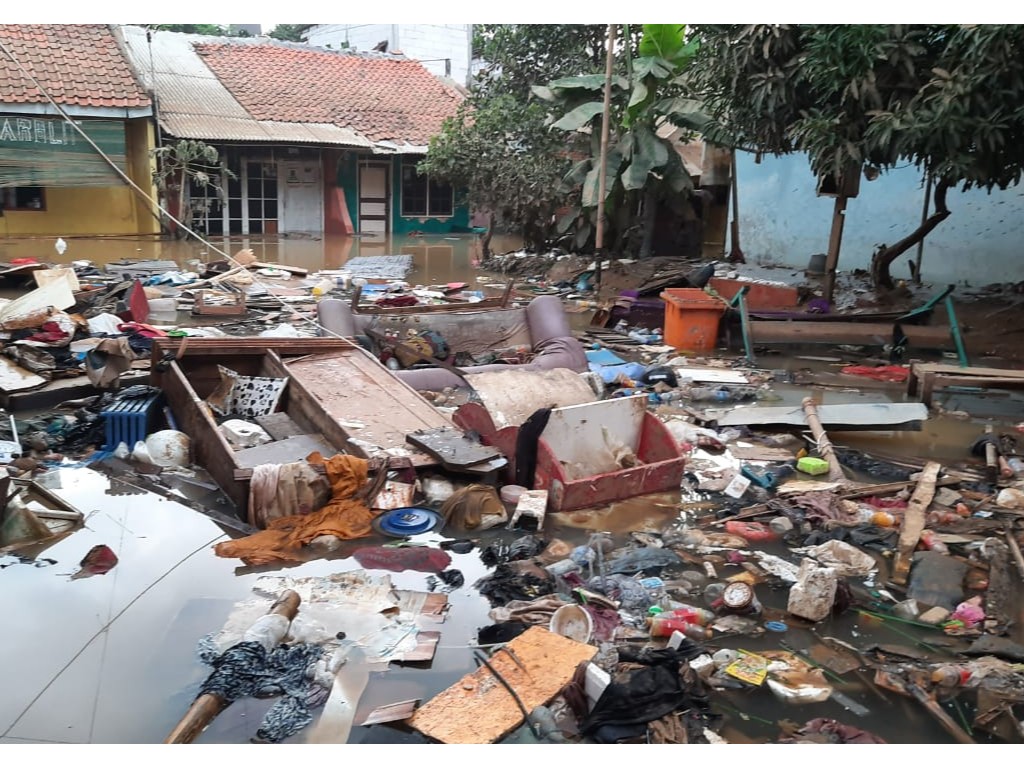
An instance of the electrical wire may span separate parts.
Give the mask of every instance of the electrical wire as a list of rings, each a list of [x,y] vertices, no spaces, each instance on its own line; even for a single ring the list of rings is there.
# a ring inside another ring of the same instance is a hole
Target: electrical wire
[[[40,92],[58,112],[64,120],[70,124],[130,188],[140,196],[147,204],[211,250],[222,256],[238,269],[247,267],[225,251],[217,247],[175,217],[156,200],[140,187],[119,167],[100,148],[51,96],[30,71],[25,68],[9,48],[0,39],[0,49],[10,59],[26,78],[30,80]],[[273,286],[262,282],[253,275],[253,282],[281,304],[282,308],[286,309],[312,325],[324,334],[338,338],[344,337],[322,325],[311,316],[295,308],[272,290]]]

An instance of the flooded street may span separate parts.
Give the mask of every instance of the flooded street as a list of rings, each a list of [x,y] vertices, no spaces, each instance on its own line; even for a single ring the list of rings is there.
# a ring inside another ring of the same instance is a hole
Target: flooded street
[[[396,543],[380,533],[343,543],[328,556],[282,567],[248,567],[214,553],[213,546],[241,534],[199,509],[231,510],[231,504],[203,478],[177,483],[182,492],[156,494],[133,472],[118,464],[70,464],[36,476],[37,482],[85,514],[84,526],[57,541],[0,557],[0,605],[10,620],[0,640],[6,694],[0,700],[0,743],[145,744],[162,743],[188,709],[211,670],[196,655],[200,639],[221,629],[238,603],[251,597],[259,580],[269,574],[303,578],[363,570],[352,552],[363,547]],[[395,589],[446,593],[449,605],[433,660],[373,668],[359,701],[348,744],[426,744],[431,740],[401,722],[359,725],[376,708],[410,700],[426,703],[476,668],[477,632],[493,623],[490,603],[474,585],[491,572],[480,554],[491,543],[509,544],[526,533],[499,528],[471,534],[472,548],[461,553],[449,549],[452,570],[462,572],[462,585],[451,589],[424,571],[385,572]],[[777,739],[781,723],[829,717],[864,729],[893,744],[953,744],[951,733],[912,699],[875,686],[871,668],[863,663],[848,675],[829,677],[838,695],[810,705],[781,702],[766,689],[719,688],[710,693],[711,708],[722,718],[716,730],[729,743],[766,743]],[[229,254],[250,247],[259,261],[316,270],[341,268],[356,256],[413,255],[410,285],[467,282],[471,287],[501,285],[507,277],[480,273],[480,238],[466,235],[455,237],[235,240],[214,243]],[[1024,413],[1022,393],[955,392],[942,397],[943,408],[914,430],[830,431],[837,449],[861,451],[877,459],[978,469],[968,450],[988,424],[997,432],[1011,431]],[[814,623],[787,620],[782,631],[716,636],[705,644],[709,653],[722,649],[754,652],[785,647],[801,653],[833,638],[865,651],[879,648],[921,660],[938,661],[961,647],[938,632],[876,619],[864,611],[852,610]],[[577,547],[604,531],[618,548],[632,543],[634,533],[658,535],[672,528],[699,528],[714,520],[717,502],[685,490],[641,496],[592,509],[548,514],[542,537]],[[777,374],[768,405],[798,406],[809,393],[821,404],[910,402],[900,385],[830,385],[839,364],[795,347],[763,358],[760,366]],[[70,238],[62,263],[86,259],[99,266],[124,259],[174,260],[183,270],[221,257],[200,243]],[[241,744],[250,741],[275,699],[245,698],[230,705],[196,738],[197,743]],[[0,262],[29,257],[55,262],[52,239],[20,239],[0,244]],[[768,582],[759,588],[763,626],[786,619],[788,589]],[[107,573],[72,579],[83,557],[97,544],[116,552],[117,565]],[[707,558],[721,577],[741,573],[740,561],[718,553]],[[407,544],[451,545],[453,537],[431,532],[410,537]],[[695,450],[690,462],[732,462],[732,455]],[[569,306],[571,326],[585,329],[593,313]],[[877,484],[879,469],[851,469],[850,479]],[[1020,599],[1009,640],[1024,644]],[[669,402],[656,408],[662,418],[684,417],[684,408]],[[516,239],[495,237],[491,249],[499,253],[516,249]],[[762,552],[786,556],[787,547],[779,541],[757,544]],[[965,725],[967,715],[946,704],[948,715]],[[977,743],[999,742],[988,734],[973,732]],[[288,743],[304,743],[309,734],[299,731]],[[528,740],[520,728],[507,741]],[[790,376],[806,376],[805,383],[791,383]],[[870,593],[880,584],[859,585]],[[7,285],[10,296],[22,289]]]

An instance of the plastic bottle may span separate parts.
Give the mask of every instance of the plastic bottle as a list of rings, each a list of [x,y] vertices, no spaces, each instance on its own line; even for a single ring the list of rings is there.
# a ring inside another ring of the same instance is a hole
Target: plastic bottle
[[[896,524],[897,518],[889,512],[871,507],[866,505],[861,505],[858,510],[858,518],[862,523],[866,523],[882,527],[891,527]]]
[[[712,635],[711,631],[702,626],[690,623],[682,619],[667,617],[663,614],[647,619],[651,637],[670,637],[675,630],[694,640],[708,640]]]
[[[961,665],[940,665],[933,669],[931,677],[933,683],[940,686],[949,688],[966,686],[971,681],[973,673],[969,667]]]
[[[725,584],[717,582],[706,585],[703,593],[704,599],[707,605],[711,605],[719,600],[725,588]]]
[[[1007,459],[1007,464],[1015,476],[1019,476],[1024,475],[1024,459],[1015,456]]]
[[[270,651],[284,639],[288,632],[291,621],[284,615],[270,613],[259,618],[244,634],[243,641],[260,642],[266,650]]]
[[[324,278],[312,288],[312,296],[319,298],[327,294],[336,287],[336,282],[330,279]]]
[[[705,626],[714,621],[717,617],[713,611],[707,609],[675,602],[676,601],[668,601],[672,608],[659,614],[660,617],[667,618],[679,619],[695,625]]]

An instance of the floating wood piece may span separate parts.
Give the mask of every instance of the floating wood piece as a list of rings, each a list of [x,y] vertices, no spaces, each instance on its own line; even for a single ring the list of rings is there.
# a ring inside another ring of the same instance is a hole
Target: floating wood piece
[[[940,464],[936,462],[929,462],[924,469],[904,514],[899,534],[898,551],[893,568],[892,581],[900,585],[906,584],[913,554],[925,525],[925,515],[934,495]]]
[[[816,402],[810,397],[805,397],[802,402],[803,407],[806,417],[807,424],[810,428],[816,444],[817,452],[829,463],[829,480],[835,482],[844,482],[846,478],[842,467],[834,452],[833,447],[822,425],[818,415]]]
[[[469,467],[501,456],[501,452],[492,447],[484,446],[461,431],[453,427],[442,427],[429,430],[420,430],[406,435],[407,442],[436,457],[447,467],[454,470],[464,467]]]
[[[203,694],[196,698],[188,711],[165,740],[165,744],[180,743],[191,743],[229,703],[216,694]],[[292,590],[286,590],[267,613],[285,616],[291,622],[297,614],[301,600],[299,594]]]
[[[514,698],[485,666],[471,673],[418,709],[409,722],[412,727],[429,737],[446,744],[486,744],[496,742],[523,723],[523,715]],[[571,681],[580,662],[592,660],[598,648],[557,635],[539,626],[532,626],[505,646],[513,653],[498,653],[488,661],[516,692],[527,711],[548,703]]]
[[[370,725],[394,722],[408,719],[413,715],[416,706],[419,702],[419,698],[404,701],[382,706],[375,709],[360,723],[360,726],[366,726]]]
[[[958,743],[965,744],[973,744],[977,743],[948,715],[935,698],[919,686],[909,681],[906,687],[915,699],[923,705],[927,710]]]

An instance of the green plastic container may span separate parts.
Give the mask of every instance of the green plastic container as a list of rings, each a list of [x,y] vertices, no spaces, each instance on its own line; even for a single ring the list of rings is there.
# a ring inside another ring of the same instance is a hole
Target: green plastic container
[[[828,473],[829,469],[829,463],[821,458],[806,456],[799,459],[797,463],[797,469],[802,472],[812,475],[820,475]]]

